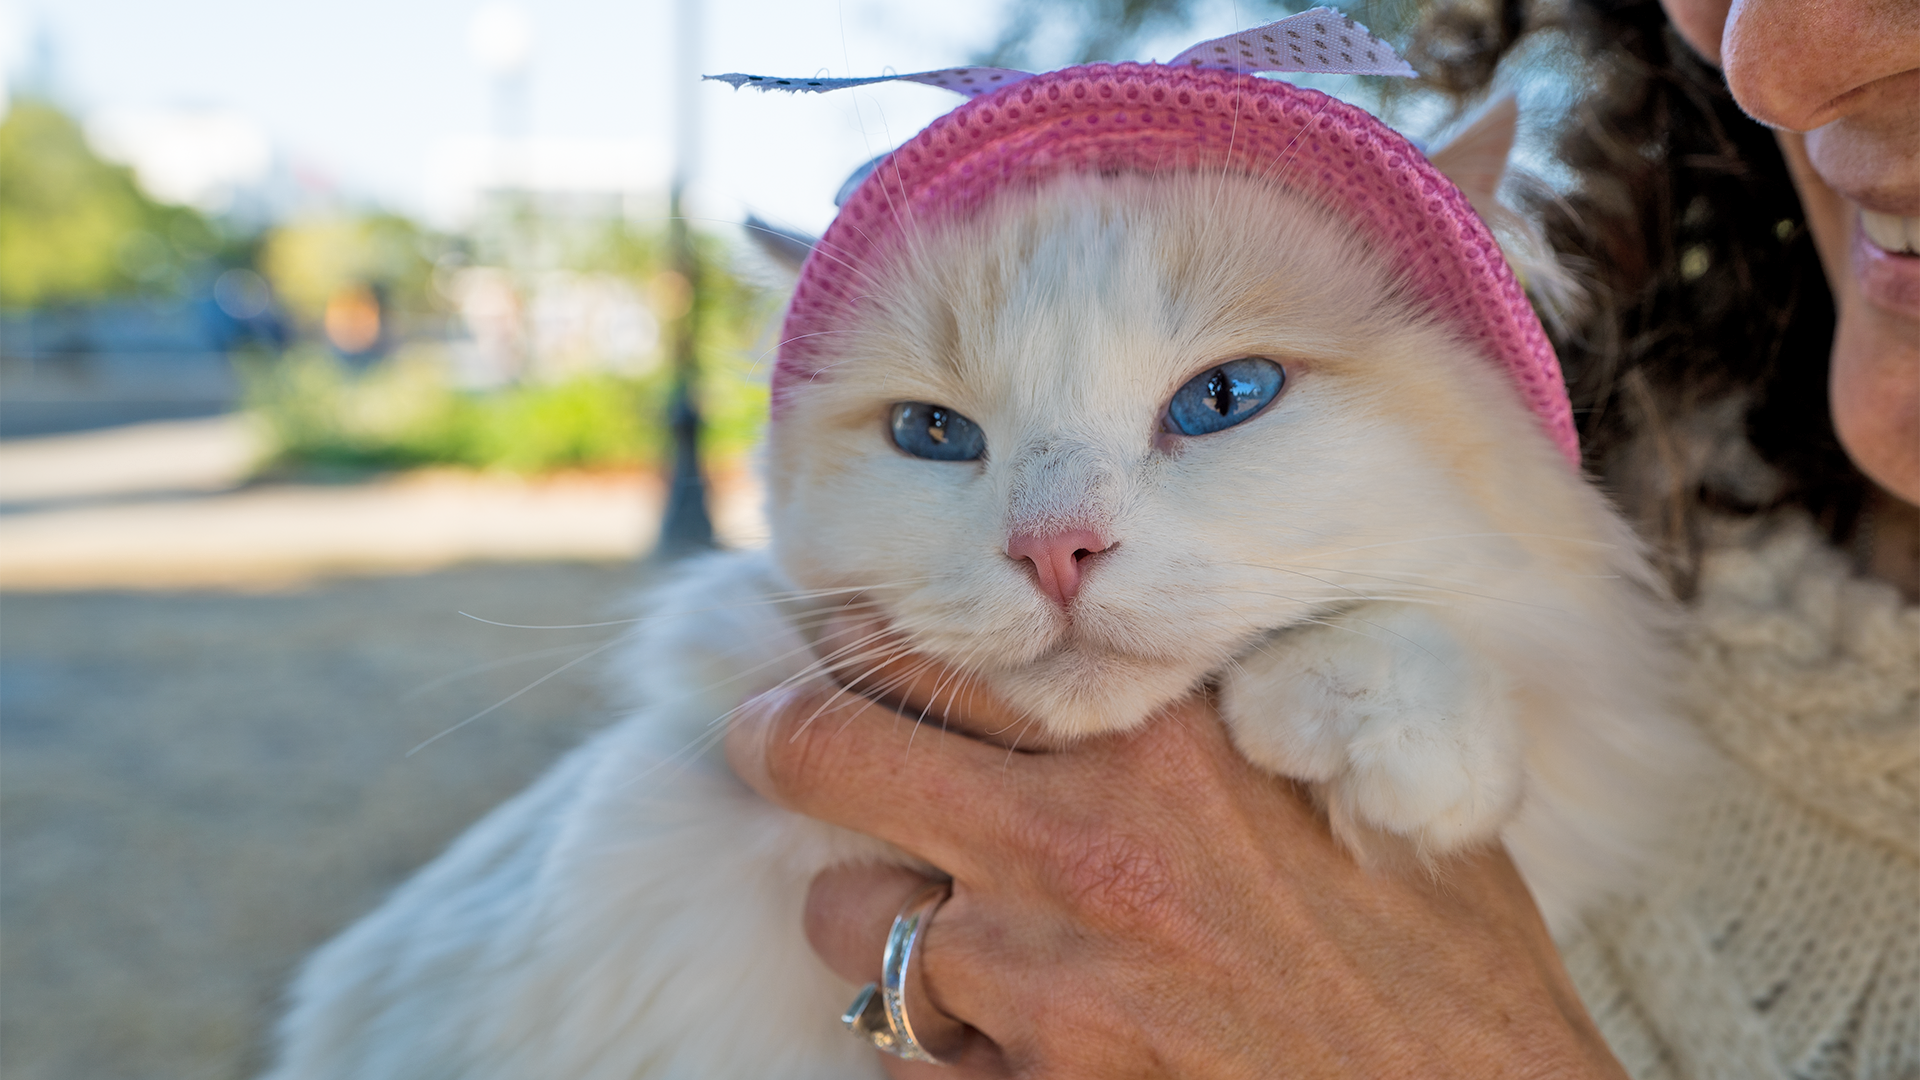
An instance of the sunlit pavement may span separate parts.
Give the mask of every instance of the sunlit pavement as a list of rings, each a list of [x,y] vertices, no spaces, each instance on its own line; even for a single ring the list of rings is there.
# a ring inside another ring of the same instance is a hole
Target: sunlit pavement
[[[299,959],[366,910],[473,821],[617,714],[618,698],[601,691],[635,594],[659,568],[638,560],[654,531],[660,494],[629,477],[576,477],[542,482],[433,475],[337,486],[244,484],[257,444],[242,421],[165,423],[0,444],[0,985],[0,1075],[10,1080],[145,1080],[156,1077],[252,1078],[263,1066],[281,994]],[[754,519],[750,489],[735,483],[718,502],[736,538]]]
[[[610,651],[591,655],[629,629],[625,624],[569,629],[518,629],[620,620],[649,570],[645,565],[570,562],[479,564],[425,574],[325,579],[294,590],[97,590],[0,594],[0,986],[0,1075],[10,1080],[244,1080],[259,1074],[282,992],[299,959],[366,910],[474,820],[537,776],[554,758],[616,715],[602,692]]]
[[[477,561],[632,560],[646,554],[658,530],[665,489],[653,475],[580,473],[533,479],[435,470],[340,484],[245,483],[261,445],[244,417],[163,422],[0,443],[0,589],[23,590],[94,588],[275,587],[328,576],[412,572]],[[715,476],[714,519],[724,541],[751,545],[765,535],[757,487],[742,468]]]

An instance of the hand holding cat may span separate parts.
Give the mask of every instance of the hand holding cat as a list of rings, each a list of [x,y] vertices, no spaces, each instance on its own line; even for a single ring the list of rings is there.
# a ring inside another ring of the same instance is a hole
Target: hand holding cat
[[[981,690],[923,672],[904,695],[905,710],[823,690],[778,691],[749,704],[728,736],[728,760],[747,783],[779,805],[887,840],[953,875],[953,893],[926,930],[920,963],[932,1005],[975,1029],[953,1068],[885,1060],[893,1076],[1272,1076],[1279,1067],[1290,1076],[1622,1076],[1577,999],[1528,892],[1501,849],[1450,859],[1439,881],[1371,875],[1352,862],[1296,787],[1255,769],[1233,749],[1210,701],[1189,698],[1129,735],[1095,739],[1050,754],[1013,751],[959,731],[1011,733],[1018,720]],[[854,983],[874,978],[892,915],[924,881],[899,867],[839,867],[816,877],[805,916],[809,939],[831,968]],[[944,708],[944,727],[919,720],[928,700],[966,702],[965,717]]]

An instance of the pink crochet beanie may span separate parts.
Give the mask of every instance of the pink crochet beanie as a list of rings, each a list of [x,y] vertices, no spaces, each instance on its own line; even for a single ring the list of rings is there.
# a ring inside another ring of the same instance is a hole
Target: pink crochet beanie
[[[944,115],[878,163],[847,199],[803,266],[786,318],[773,380],[774,405],[831,366],[831,333],[861,301],[860,275],[916,224],[972,214],[1002,190],[1030,188],[1067,172],[1229,172],[1284,184],[1352,223],[1367,243],[1401,273],[1415,295],[1500,364],[1550,437],[1577,469],[1578,444],[1560,367],[1537,317],[1486,227],[1459,190],[1408,141],[1364,111],[1318,92],[1232,70],[1187,64],[1091,64],[1035,76],[978,69],[941,73],[943,86],[961,79],[1012,81]],[[1260,40],[1252,30],[1231,40],[1236,47]]]

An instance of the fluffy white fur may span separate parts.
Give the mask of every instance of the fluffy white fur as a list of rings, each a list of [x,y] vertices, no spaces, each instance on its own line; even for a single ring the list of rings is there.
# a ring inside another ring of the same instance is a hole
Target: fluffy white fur
[[[803,942],[799,915],[810,877],[839,860],[902,858],[880,844],[764,805],[729,775],[715,748],[722,719],[747,696],[818,669],[801,628],[853,595],[872,605],[919,650],[983,677],[1055,741],[1133,728],[1168,701],[1213,681],[1237,744],[1256,764],[1312,781],[1341,837],[1368,859],[1409,851],[1430,867],[1464,846],[1503,837],[1553,923],[1629,876],[1659,821],[1663,767],[1688,755],[1688,740],[1665,718],[1657,590],[1629,531],[1568,467],[1498,371],[1407,302],[1352,232],[1300,199],[1252,180],[1124,177],[1060,179],[1037,193],[1005,195],[980,219],[922,232],[894,263],[874,270],[863,318],[834,343],[834,366],[788,401],[767,449],[774,548],[696,563],[656,597],[621,670],[645,704],[481,823],[373,914],[315,955],[296,986],[275,1078],[761,1078],[878,1075],[872,1054],[836,1022],[855,989],[826,971]],[[1284,363],[1285,396],[1248,423],[1195,439],[1160,430],[1175,388],[1223,361],[1251,354]],[[1011,531],[1097,527],[1118,543],[1089,561],[1071,618],[1037,589],[1030,566],[1004,553]],[[987,433],[986,459],[952,464],[909,457],[890,442],[888,408],[901,400],[939,403],[974,419]]]

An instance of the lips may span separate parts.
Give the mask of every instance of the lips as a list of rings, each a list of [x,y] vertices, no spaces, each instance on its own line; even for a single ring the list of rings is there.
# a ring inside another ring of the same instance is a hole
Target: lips
[[[1862,209],[1859,215],[1859,227],[1855,230],[1852,259],[1856,280],[1863,298],[1878,307],[1909,318],[1920,319],[1920,253],[1920,217],[1891,215]]]

